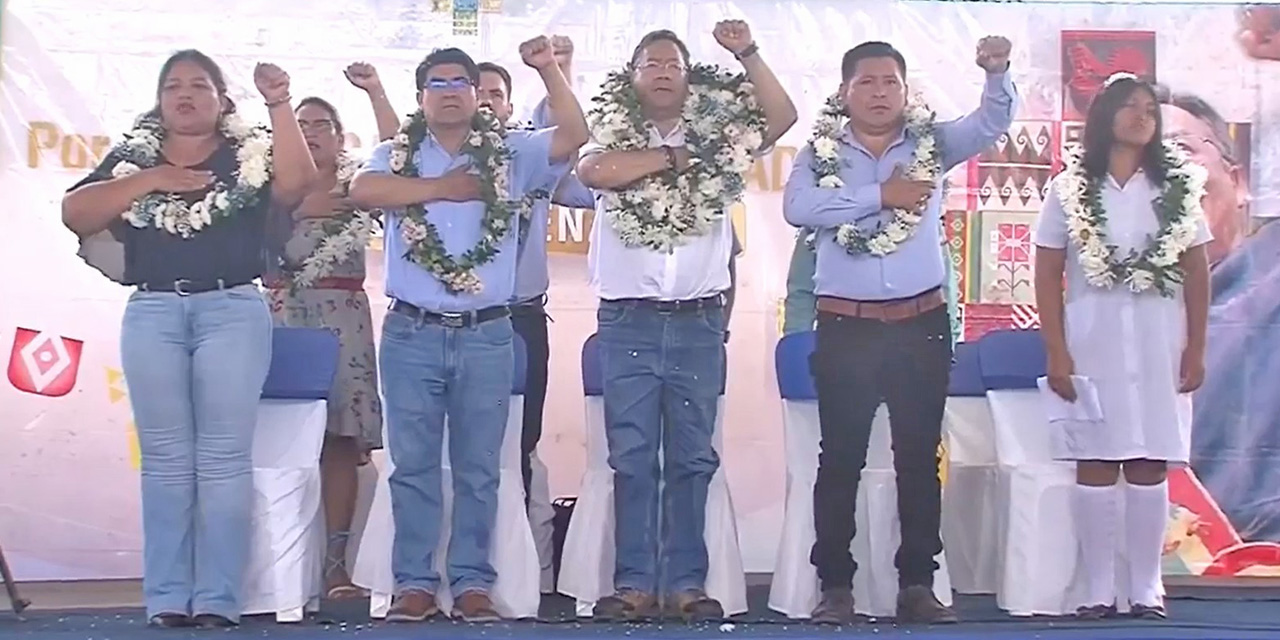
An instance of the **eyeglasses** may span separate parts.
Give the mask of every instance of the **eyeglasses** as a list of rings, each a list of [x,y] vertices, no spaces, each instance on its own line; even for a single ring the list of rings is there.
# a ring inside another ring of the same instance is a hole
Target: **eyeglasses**
[[[681,73],[685,71],[685,66],[679,62],[661,62],[651,61],[637,66],[637,69],[642,72],[655,72],[661,70],[676,73]]]
[[[474,86],[469,78],[454,78],[448,79],[436,78],[432,78],[427,80],[425,88],[431,90],[460,90],[469,88]]]

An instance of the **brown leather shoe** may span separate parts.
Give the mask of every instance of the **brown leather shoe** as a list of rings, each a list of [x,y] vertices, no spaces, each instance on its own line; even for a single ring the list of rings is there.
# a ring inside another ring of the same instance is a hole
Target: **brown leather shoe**
[[[477,590],[469,590],[456,597],[453,608],[453,617],[469,623],[488,623],[500,621],[501,617],[494,608],[491,598],[486,592]]]
[[[913,585],[900,590],[897,600],[897,610],[896,621],[900,624],[950,624],[958,622],[958,617],[952,609],[942,604],[935,596],[931,588],[920,585]]]
[[[856,621],[855,606],[852,590],[848,588],[837,588],[823,591],[819,603],[811,615],[811,622],[815,624],[832,625],[850,625]]]
[[[702,589],[692,589],[669,595],[665,602],[665,611],[668,615],[679,618],[687,624],[722,621],[725,617],[722,605],[717,600],[710,598]]]
[[[652,594],[632,589],[622,589],[611,595],[602,598],[595,603],[593,610],[593,620],[600,622],[631,622],[648,621],[656,617],[658,610],[657,598]]]
[[[439,614],[440,612],[435,596],[429,592],[419,589],[408,589],[395,596],[391,607],[386,618],[387,622],[396,623],[423,622]]]

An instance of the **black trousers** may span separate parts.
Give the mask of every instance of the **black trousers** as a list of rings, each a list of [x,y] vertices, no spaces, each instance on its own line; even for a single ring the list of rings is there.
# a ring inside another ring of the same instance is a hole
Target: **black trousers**
[[[526,384],[523,411],[523,427],[521,443],[521,462],[526,504],[529,499],[532,475],[531,457],[536,449],[542,433],[544,408],[547,388],[549,355],[548,320],[543,303],[539,300],[534,303],[512,306],[512,323],[514,331],[524,340],[527,350]]]
[[[936,555],[943,550],[940,535],[940,491],[938,451],[951,364],[951,331],[947,308],[943,306],[910,319],[890,322],[842,316],[823,312],[818,313],[816,347],[811,362],[818,398],[821,444],[814,498],[816,542],[810,555],[824,590],[850,587],[857,567],[849,548],[855,533],[855,511],[860,475],[865,463],[873,418],[881,402],[888,403],[902,540],[895,557],[901,587],[932,584]]]

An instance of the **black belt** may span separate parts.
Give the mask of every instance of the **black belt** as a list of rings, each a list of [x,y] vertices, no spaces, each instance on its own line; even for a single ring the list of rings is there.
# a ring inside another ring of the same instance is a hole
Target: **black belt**
[[[725,300],[723,293],[707,297],[689,300],[661,300],[641,298],[606,299],[601,301],[606,304],[621,305],[663,313],[670,313],[693,312],[710,309],[724,308]]]
[[[224,290],[252,283],[252,279],[184,279],[169,281],[157,281],[141,282],[136,285],[139,291],[148,292],[168,292],[175,293],[180,296],[185,296],[219,290]]]
[[[392,301],[390,310],[422,322],[449,328],[469,328],[488,321],[511,316],[511,309],[507,306],[497,306],[477,310],[454,312],[434,312],[426,310],[409,303],[397,299]]]

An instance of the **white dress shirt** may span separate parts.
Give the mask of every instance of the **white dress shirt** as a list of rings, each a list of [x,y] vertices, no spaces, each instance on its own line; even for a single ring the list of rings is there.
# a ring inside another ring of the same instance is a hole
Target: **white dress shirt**
[[[677,247],[669,255],[646,247],[628,247],[609,223],[602,199],[597,198],[587,262],[592,283],[600,299],[611,300],[637,298],[661,300],[690,300],[708,297],[730,289],[728,264],[733,242],[733,230],[727,216],[714,223],[707,234],[688,238],[685,244]],[[667,146],[682,147],[685,143],[683,125],[678,125],[666,137],[650,124],[650,148]],[[603,148],[593,145],[582,154],[601,153]]]

